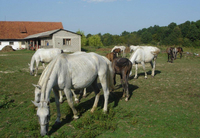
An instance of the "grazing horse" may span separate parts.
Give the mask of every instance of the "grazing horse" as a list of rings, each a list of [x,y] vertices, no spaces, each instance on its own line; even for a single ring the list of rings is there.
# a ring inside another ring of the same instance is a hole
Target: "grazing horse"
[[[166,49],[166,52],[168,56],[168,61],[166,62],[169,62],[169,58],[171,58],[171,63],[173,63],[175,53],[174,55],[174,50],[175,52],[174,48],[170,47]]]
[[[57,110],[57,115],[56,124],[60,123],[60,119],[61,115],[60,113],[59,94],[58,90],[63,90],[67,98],[68,103],[72,110],[74,115],[73,117],[76,119],[78,118],[77,111],[74,106],[73,102],[71,89],[82,89],[92,85],[94,89],[95,93],[95,99],[94,104],[91,110],[92,113],[97,106],[99,99],[100,95],[100,91],[97,85],[97,78],[99,78],[104,94],[104,104],[103,111],[106,112],[108,103],[109,93],[109,87],[113,89],[114,88],[113,83],[113,72],[111,63],[105,56],[105,58],[95,53],[83,53],[81,54],[68,54],[70,55],[62,54],[58,55],[55,59],[51,61],[42,74],[41,77],[43,77],[40,91],[38,91],[40,100],[40,102],[38,103],[32,101],[35,106],[37,106],[37,114],[39,119],[40,127],[41,131],[40,132],[42,136],[46,135],[48,131],[48,127],[50,119],[50,109],[49,105],[51,88],[53,88]],[[37,96],[36,92],[35,93]]]
[[[111,53],[106,54],[106,56],[112,63],[115,57],[116,58],[117,57],[115,52],[111,52]]]
[[[180,60],[182,57],[183,50],[182,47],[177,47],[177,53],[181,54],[180,55]]]
[[[56,48],[52,48],[48,49],[38,49],[34,54],[31,59],[31,63],[29,64],[30,70],[30,74],[33,75],[34,75],[34,64],[36,61],[36,69],[35,76],[37,76],[37,74],[39,63],[40,62],[42,63],[44,68],[45,68],[45,64],[43,63],[48,63],[53,60],[56,56],[64,52],[63,51],[63,50]]]
[[[38,103],[40,99],[39,99],[41,92],[40,94],[41,88],[41,84],[42,86],[44,79],[45,74],[46,76],[46,71],[45,71],[46,69],[45,69],[43,74],[42,72],[42,75],[41,75],[37,85],[36,84],[32,84],[35,88],[35,102],[36,102]],[[59,102],[62,103],[63,101],[62,91],[60,89],[59,91]],[[86,97],[86,88],[82,89],[81,89],[79,93],[82,95],[84,96],[82,97]],[[75,93],[73,89],[71,89],[72,93],[73,93],[74,97],[76,103],[79,103],[79,99],[78,99],[76,94]],[[81,54],[86,52],[78,51],[74,53],[71,53],[75,55]]]
[[[121,79],[121,83],[123,88],[123,97],[127,97],[125,99],[125,101],[128,101],[129,97],[128,81],[130,72],[132,68],[132,64],[130,60],[126,58],[115,58],[113,61],[112,65],[113,69],[113,72],[114,76],[113,74],[114,86],[116,83],[116,74],[120,75]]]
[[[111,52],[112,52],[117,48],[121,49],[121,50],[123,53],[122,57],[126,56],[125,55],[125,53],[124,55],[126,47],[124,46],[114,46],[114,48],[112,48]]]
[[[151,76],[154,77],[156,62],[157,55],[160,53],[160,49],[156,47],[150,46],[140,46],[134,51],[136,52],[133,52],[129,59],[132,63],[133,64],[135,64],[135,69],[136,67],[135,73],[135,77],[134,77],[136,80],[137,76],[137,72],[138,68],[137,67],[138,63],[141,63],[143,67],[143,69],[145,73],[145,79],[147,79],[147,74],[145,70],[145,63],[150,63],[152,68],[152,72]],[[131,71],[130,76],[132,73]]]

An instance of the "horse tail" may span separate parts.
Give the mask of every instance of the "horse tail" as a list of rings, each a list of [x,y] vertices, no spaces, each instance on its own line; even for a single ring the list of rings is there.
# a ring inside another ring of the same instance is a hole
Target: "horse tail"
[[[155,50],[151,52],[153,55],[158,55],[160,53],[160,49],[156,47],[155,46]]]
[[[114,90],[114,85],[113,76],[113,72],[112,63],[110,62],[111,63],[107,63],[108,68],[107,71],[107,79],[108,85],[110,89],[110,90]]]
[[[181,46],[181,50],[183,53],[183,48]]]
[[[107,76],[106,81],[107,79],[108,86],[110,90],[114,90],[114,84],[113,77],[113,73],[112,62],[109,61],[106,57],[102,56],[105,60],[107,64]]]

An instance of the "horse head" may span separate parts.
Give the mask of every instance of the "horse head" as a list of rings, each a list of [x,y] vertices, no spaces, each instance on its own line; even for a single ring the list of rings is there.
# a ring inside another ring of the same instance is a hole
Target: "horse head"
[[[33,66],[32,66],[28,63],[29,68],[30,72],[30,76],[31,74],[33,77],[34,73],[34,69]]]
[[[40,132],[42,137],[43,136],[47,135],[48,131],[49,124],[50,118],[50,113],[49,102],[45,101],[40,101],[42,102],[38,103],[32,101],[33,104],[38,108],[37,111],[37,115],[38,117],[41,130]]]

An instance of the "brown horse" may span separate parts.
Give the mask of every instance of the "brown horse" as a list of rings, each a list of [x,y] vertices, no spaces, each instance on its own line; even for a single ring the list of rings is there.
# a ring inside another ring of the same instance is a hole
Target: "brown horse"
[[[115,57],[116,59],[117,57],[117,56],[115,52],[111,52],[111,53],[106,54],[106,56],[112,63]]]
[[[117,48],[113,50],[114,54],[115,52],[118,58],[119,53],[121,56],[121,49],[119,48]]]
[[[115,58],[113,61],[112,68],[113,66],[113,72],[114,76],[113,74],[114,86],[116,83],[116,74],[120,75],[121,79],[121,83],[123,88],[123,97],[127,97],[125,99],[125,101],[128,101],[129,97],[128,81],[130,72],[132,68],[132,63],[129,59],[125,58]]]
[[[171,63],[173,63],[174,57],[174,53],[173,55],[174,48],[170,47],[166,49],[166,53],[168,54],[168,61],[166,62],[169,62],[169,57],[171,57]]]
[[[179,52],[180,56],[180,60],[182,57],[183,50],[182,47],[177,47],[177,55]]]

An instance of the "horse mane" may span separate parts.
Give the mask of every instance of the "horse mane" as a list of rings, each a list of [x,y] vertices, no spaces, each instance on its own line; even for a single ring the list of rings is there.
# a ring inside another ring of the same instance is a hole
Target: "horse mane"
[[[43,77],[44,77],[46,78],[42,79],[42,83],[43,83],[45,84],[42,84],[41,93],[41,100],[39,101],[44,101],[45,97],[46,99],[46,94],[45,96],[46,92],[45,94],[47,84],[49,79],[50,79],[50,76],[54,68],[54,66],[57,60],[57,58],[55,59],[51,62],[49,64],[47,68],[46,66],[46,68],[43,72],[42,74],[44,74],[40,76]],[[45,76],[44,75],[45,73]]]

